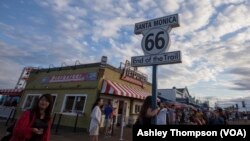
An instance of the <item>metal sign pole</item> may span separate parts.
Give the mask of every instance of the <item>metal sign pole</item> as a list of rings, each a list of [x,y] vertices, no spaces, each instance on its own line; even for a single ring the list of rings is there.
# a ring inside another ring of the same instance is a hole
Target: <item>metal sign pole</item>
[[[179,21],[178,14],[174,14],[172,15],[166,16],[146,21],[140,22],[135,24],[134,32],[137,36],[139,34],[144,34],[141,42],[141,46],[144,53],[144,56],[136,56],[131,58],[131,66],[136,67],[148,66],[152,66],[152,102],[151,107],[153,110],[156,109],[157,105],[157,65],[170,64],[180,63],[182,62],[181,53],[180,51],[172,52],[168,52],[169,47],[170,45],[170,41],[169,32],[170,32],[172,28],[179,27]],[[153,117],[151,122],[154,126],[156,123],[156,117]],[[162,21],[170,21],[164,24],[160,24],[158,23]]]
[[[124,128],[124,124],[125,120],[124,122],[125,118],[124,120],[125,116],[124,114],[126,114],[125,111],[126,110],[125,107],[126,109],[125,102],[124,100],[123,105],[123,109],[121,119],[121,128],[120,141],[123,141],[123,136]]]
[[[151,104],[152,108],[152,109],[156,109],[157,105],[157,65],[153,65],[152,80],[152,106]],[[156,125],[156,117],[155,115],[152,119],[151,123],[154,125]]]

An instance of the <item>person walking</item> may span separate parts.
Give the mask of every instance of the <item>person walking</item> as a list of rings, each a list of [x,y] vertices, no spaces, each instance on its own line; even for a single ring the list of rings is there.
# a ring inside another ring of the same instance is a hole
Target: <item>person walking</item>
[[[111,122],[113,109],[111,102],[112,101],[108,101],[108,103],[105,107],[104,112],[105,116],[105,120],[104,124],[105,122],[104,128],[105,126],[105,136],[111,136],[111,131],[112,127],[111,129],[111,124],[112,120]]]
[[[103,99],[98,98],[94,104],[92,108],[91,116],[90,129],[89,127],[90,140],[93,141],[98,141],[99,131],[99,130],[101,123],[101,118],[102,114],[101,112],[101,108],[103,104]]]

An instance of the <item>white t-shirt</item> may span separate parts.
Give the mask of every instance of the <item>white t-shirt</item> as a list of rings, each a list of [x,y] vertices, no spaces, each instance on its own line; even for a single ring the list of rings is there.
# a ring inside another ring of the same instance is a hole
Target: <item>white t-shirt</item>
[[[168,110],[165,108],[164,108],[160,110],[157,116],[157,125],[166,125],[167,124],[166,117],[167,119]]]
[[[100,106],[95,106],[95,107],[92,112],[91,115],[91,119],[90,128],[95,126],[99,126],[99,124],[101,121],[101,111],[99,107]]]

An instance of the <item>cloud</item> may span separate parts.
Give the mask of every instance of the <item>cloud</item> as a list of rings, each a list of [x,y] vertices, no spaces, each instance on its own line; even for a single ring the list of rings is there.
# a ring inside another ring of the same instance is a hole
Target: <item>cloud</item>
[[[152,10],[151,8],[158,6],[157,5],[154,1],[148,0],[142,0],[144,1],[139,1],[138,4],[140,8],[142,8],[143,11]]]
[[[41,25],[45,25],[46,23],[43,19],[36,17],[30,16],[32,17],[29,17],[30,20],[36,24]]]
[[[15,84],[17,83],[18,79],[20,76],[22,70],[22,66],[14,61],[10,60],[12,59],[7,59],[3,57],[0,57],[0,62],[1,66],[0,73],[0,88],[5,89],[10,88],[14,88]]]
[[[8,45],[4,42],[0,40],[0,49],[1,47],[0,53],[1,55],[0,56],[3,57],[15,57],[26,56],[30,55],[29,53],[23,50],[19,49],[14,46]]]
[[[243,4],[247,4],[248,2],[248,0],[219,0],[221,1],[215,0],[213,0],[211,1],[214,7],[218,7],[224,5],[234,5]]]
[[[241,15],[243,11],[246,11],[246,5],[241,5],[237,6],[227,6],[224,11],[218,14],[217,19],[221,19],[226,18],[227,21],[223,20],[215,21],[220,24],[206,25],[204,21],[202,29],[190,33],[191,35],[189,38],[183,39],[178,44],[176,40],[174,43],[177,47],[177,49],[181,49],[183,53],[183,60],[184,68],[191,69],[190,71],[196,71],[195,76],[190,75],[191,73],[181,72],[185,76],[189,75],[191,80],[186,80],[190,78],[189,77],[185,77],[181,78],[190,82],[198,83],[205,80],[211,80],[218,81],[218,76],[221,75],[225,76],[223,72],[235,66],[245,66],[247,65],[246,61],[250,59],[246,54],[250,53],[247,43],[249,41],[247,36],[249,28],[248,26],[242,18],[250,19],[245,15],[245,12],[243,14],[243,16],[236,16]],[[235,85],[245,86],[246,84],[238,83],[244,78],[237,78],[230,82],[235,82]],[[222,40],[221,36],[222,37],[231,33],[235,33],[227,40]],[[238,33],[236,31],[245,27],[245,30]],[[210,24],[214,19],[210,18]],[[179,71],[175,68],[170,68],[174,70]],[[177,71],[178,77],[181,74]],[[203,78],[200,81],[199,78]],[[237,42],[240,40],[242,42]],[[230,86],[226,88],[231,88]],[[206,73],[199,72],[201,71]]]
[[[250,74],[250,68],[245,67],[241,67],[239,68],[235,68],[230,70],[229,73],[238,75],[247,76]]]
[[[232,68],[228,73],[234,76],[235,80],[234,78],[231,83],[234,85],[230,87],[230,88],[234,90],[250,90],[250,84],[249,86],[250,80],[250,67],[240,67],[236,68]]]
[[[249,19],[247,15],[248,7],[241,2],[245,1],[225,1],[221,2],[213,1],[183,1],[179,2],[167,1],[157,3],[153,1],[140,1],[137,3],[125,0],[121,2],[114,2],[110,0],[104,0],[106,2],[92,1],[93,6],[91,9],[87,7],[79,9],[85,10],[84,14],[80,17],[73,14],[75,1],[52,1],[51,8],[62,18],[58,18],[59,28],[64,36],[68,36],[64,42],[82,52],[90,50],[77,39],[83,38],[90,35],[92,40],[100,44],[104,40],[108,43],[109,47],[102,47],[100,55],[108,55],[111,60],[130,60],[130,57],[143,54],[140,47],[140,41],[142,37],[133,35],[133,24],[155,15],[165,15],[169,13],[179,13],[181,27],[171,30],[171,35],[172,45],[169,50],[181,50],[183,55],[183,63],[181,64],[163,66],[159,68],[160,83],[160,87],[177,85],[181,86],[197,84],[202,81],[206,82],[213,81],[219,81],[217,77],[232,66],[244,63],[245,58],[236,58],[241,52],[249,52],[244,48],[239,49],[237,40],[240,40],[244,43],[245,36],[247,36],[246,31],[233,35],[226,41],[222,40],[221,38],[242,28],[243,27],[249,29],[247,25],[242,19]],[[120,38],[124,37],[123,31],[126,31],[130,37],[124,44]],[[140,69],[146,72],[150,72],[150,68],[144,69]],[[84,2],[79,4],[89,5],[89,2]],[[219,6],[225,5],[224,10]],[[149,16],[144,15],[151,11]],[[227,44],[231,41],[231,45]],[[90,42],[87,46],[91,46]],[[86,21],[89,18],[90,22]],[[89,47],[93,50],[94,47]]]
[[[223,108],[227,107],[232,106],[236,107],[236,103],[238,105],[239,111],[247,111],[245,110],[249,108],[250,108],[250,97],[248,96],[245,97],[239,96],[238,97],[225,99],[221,99],[219,100],[218,98],[216,102],[219,107],[223,107]],[[243,108],[242,101],[246,102],[245,103],[246,108],[244,106]]]
[[[179,10],[180,6],[183,1],[171,1],[167,0],[169,1],[160,1],[158,5],[159,6],[160,6],[162,10],[166,13],[173,13]]]
[[[141,45],[142,35],[134,35],[133,31],[135,23],[151,19],[176,13],[179,13],[180,27],[172,29],[170,33],[171,42],[170,51],[181,50],[183,62],[179,64],[160,66],[158,68],[158,81],[159,88],[185,87],[184,86],[192,87],[191,92],[201,88],[201,83],[205,83],[207,88],[243,91],[245,95],[249,89],[249,81],[248,72],[250,60],[250,49],[249,45],[250,39],[250,19],[248,13],[250,13],[248,0],[223,0],[201,1],[197,0],[191,1],[171,1],[173,0],[159,1],[145,0],[141,1],[121,0],[122,1],[105,0],[101,1],[97,0],[87,1],[65,0],[46,0],[42,1],[36,0],[36,3],[44,17],[27,13],[28,20],[35,24],[13,23],[9,24],[4,20],[0,20],[0,27],[1,31],[0,36],[4,37],[0,42],[2,57],[9,62],[11,61],[21,66],[20,62],[26,62],[27,64],[47,66],[50,64],[57,66],[64,62],[68,65],[74,64],[77,59],[82,63],[90,63],[99,61],[102,55],[108,56],[108,63],[117,66],[126,60],[130,60],[132,56],[136,56],[143,55]],[[138,69],[148,74],[151,81],[151,67],[144,67]],[[5,18],[13,16],[13,14],[6,14]],[[15,55],[19,57],[19,61],[13,59]],[[10,9],[13,6],[9,3],[7,3]],[[203,93],[195,93],[198,96]],[[210,89],[205,89],[208,91],[213,91]]]
[[[98,40],[99,40],[101,36],[101,38],[118,38],[122,35],[121,32],[122,28],[131,27],[133,27],[134,23],[134,20],[129,18],[126,18],[118,17],[113,19],[96,20],[94,21],[96,26],[93,32],[93,39]],[[131,31],[133,30],[131,29],[130,29]]]

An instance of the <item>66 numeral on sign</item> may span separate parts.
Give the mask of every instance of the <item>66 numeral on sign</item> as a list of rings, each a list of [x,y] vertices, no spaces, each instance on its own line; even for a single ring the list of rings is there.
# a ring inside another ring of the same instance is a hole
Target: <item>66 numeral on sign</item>
[[[169,37],[168,33],[164,30],[160,28],[161,29],[157,28],[159,29],[153,29],[148,32],[148,34],[147,32],[143,38],[142,43],[142,47],[145,54],[157,54],[166,50],[169,43]]]
[[[162,49],[164,47],[165,43],[165,41],[163,37],[160,37],[158,36],[165,33],[162,31],[160,31],[160,33],[159,31],[155,37],[155,40],[149,38],[152,36],[153,38],[154,34],[152,33],[151,33],[146,36],[145,47],[146,50],[151,51],[153,49],[154,45],[155,45],[157,49]]]

